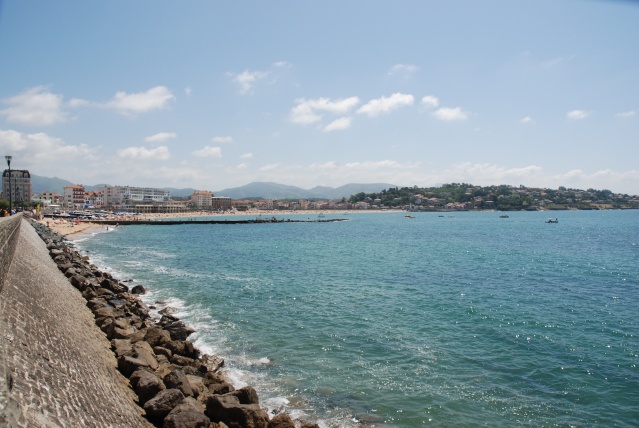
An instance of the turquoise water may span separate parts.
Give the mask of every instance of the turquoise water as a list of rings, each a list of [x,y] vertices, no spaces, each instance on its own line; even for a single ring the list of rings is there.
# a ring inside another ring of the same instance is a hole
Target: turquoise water
[[[552,213],[560,223],[546,225],[547,212],[517,212],[502,220],[496,212],[462,213],[417,213],[411,220],[398,213],[347,214],[347,222],[231,225],[125,226],[78,242],[98,266],[150,289],[146,303],[176,307],[177,315],[199,330],[192,338],[202,350],[225,357],[229,376],[238,387],[248,383],[257,389],[262,402],[275,412],[283,409],[326,427],[368,425],[396,427],[437,426],[639,426],[639,211],[568,211]]]

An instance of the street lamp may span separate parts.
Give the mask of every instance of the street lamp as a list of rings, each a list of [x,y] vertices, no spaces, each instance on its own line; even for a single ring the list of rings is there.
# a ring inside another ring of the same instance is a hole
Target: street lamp
[[[9,174],[9,200],[10,204],[9,215],[13,214],[12,213],[12,197],[11,174],[11,170],[10,163],[11,165],[12,156],[8,155],[5,158],[7,162],[8,166]]]

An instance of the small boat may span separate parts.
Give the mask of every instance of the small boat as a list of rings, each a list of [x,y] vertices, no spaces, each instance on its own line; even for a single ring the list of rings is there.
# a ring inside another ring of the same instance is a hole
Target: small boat
[[[498,217],[500,218],[509,218],[509,215],[505,214],[503,214]]]
[[[411,214],[407,215],[405,215],[404,218],[416,218]]]
[[[548,218],[546,221],[546,223],[558,223],[558,219],[557,218],[551,219],[553,218]]]

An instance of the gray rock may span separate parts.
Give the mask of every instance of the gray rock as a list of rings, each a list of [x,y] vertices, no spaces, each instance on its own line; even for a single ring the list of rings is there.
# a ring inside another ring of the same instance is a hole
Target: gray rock
[[[185,396],[189,396],[191,397],[195,395],[191,387],[191,385],[186,375],[182,370],[177,369],[172,371],[163,378],[165,384],[168,388],[172,388],[179,389]]]
[[[163,346],[171,341],[171,337],[169,332],[159,327],[153,326],[154,327],[149,327],[146,334],[145,339],[151,346]]]
[[[130,381],[134,390],[138,396],[140,405],[142,406],[160,392],[166,389],[166,388],[162,380],[156,375],[146,370],[140,369],[133,373],[130,379]]]
[[[136,285],[131,289],[131,293],[134,294],[138,295],[145,294],[146,292],[146,290],[144,286],[140,285]]]
[[[135,358],[139,359],[147,363],[152,370],[156,370],[158,367],[158,363],[155,355],[151,347],[147,342],[143,341],[138,341],[132,345],[132,350]]]
[[[213,422],[222,422],[230,428],[266,428],[268,423],[268,414],[256,404],[241,404],[238,397],[228,394],[224,395],[212,395],[208,397],[206,407],[206,413]]]
[[[224,366],[224,359],[220,357],[214,356],[209,355],[205,354],[200,359],[202,366],[200,366],[200,370],[204,373],[211,372],[217,372],[220,368]]]
[[[228,394],[231,395],[236,396],[241,404],[259,404],[259,400],[258,395],[254,388],[248,386],[244,387]]]
[[[161,391],[154,397],[145,403],[143,407],[149,419],[155,422],[162,422],[167,415],[184,400],[184,396],[180,390],[176,389],[166,389]]]
[[[175,414],[171,413],[164,419],[163,428],[209,428],[211,423],[210,418],[201,411],[188,410]]]
[[[134,372],[140,368],[149,368],[149,365],[145,361],[126,355],[118,358],[118,369],[123,373],[126,378],[130,377]]]
[[[165,330],[169,331],[171,338],[176,341],[185,341],[188,337],[190,335],[196,331],[192,328],[188,327],[183,321],[176,321],[171,323],[164,326]]]
[[[280,413],[272,418],[268,423],[268,428],[296,428],[294,423],[288,414],[284,413]]]
[[[133,356],[133,351],[131,342],[127,339],[113,339],[111,342],[111,346],[116,356],[116,357],[127,356]]]

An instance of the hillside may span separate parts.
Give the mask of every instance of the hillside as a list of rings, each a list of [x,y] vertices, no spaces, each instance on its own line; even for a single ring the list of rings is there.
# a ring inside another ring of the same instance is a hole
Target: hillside
[[[254,182],[243,186],[214,191],[215,196],[226,196],[235,199],[260,198],[267,199],[335,199],[348,198],[352,195],[360,192],[369,193],[379,192],[384,189],[397,186],[391,184],[379,183],[365,184],[353,183],[335,188],[323,186],[317,186],[308,190],[299,187],[270,182]],[[76,183],[56,177],[47,177],[31,175],[33,193],[40,193],[46,191],[50,191],[63,194],[65,186]],[[189,197],[195,189],[191,188],[161,188],[169,191],[172,197]],[[92,191],[105,184],[88,185],[84,184],[86,191]]]

